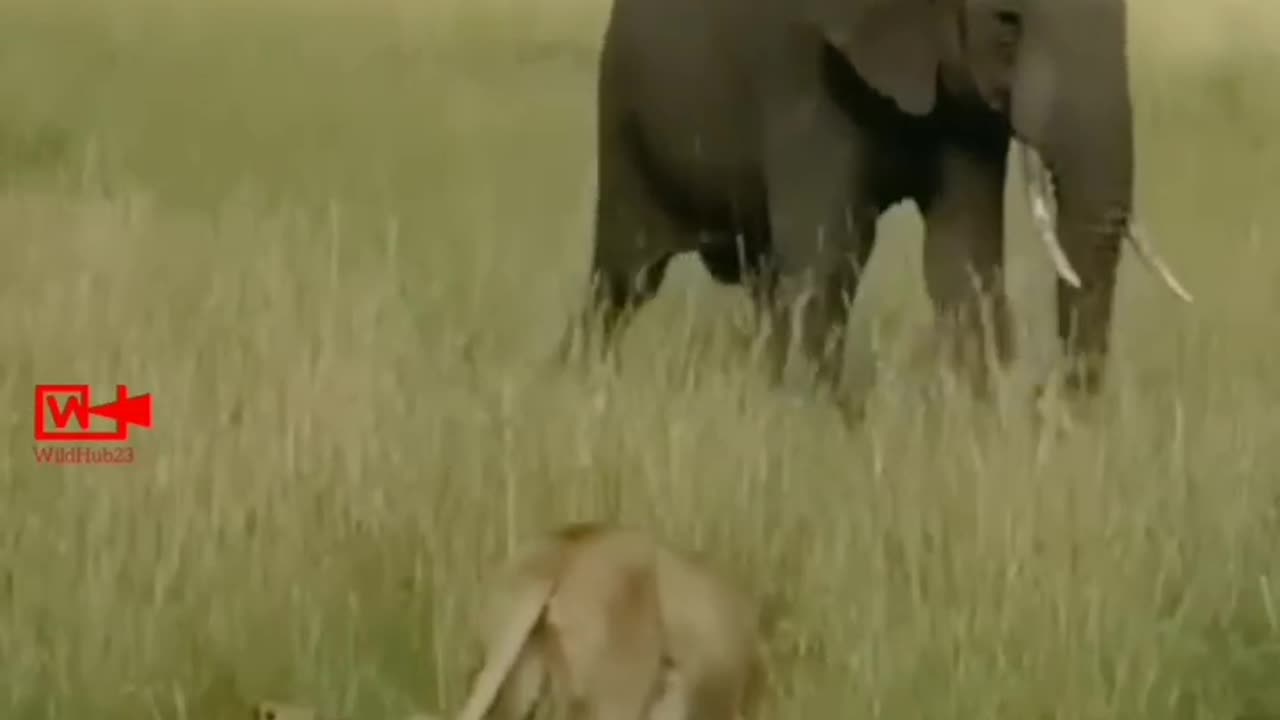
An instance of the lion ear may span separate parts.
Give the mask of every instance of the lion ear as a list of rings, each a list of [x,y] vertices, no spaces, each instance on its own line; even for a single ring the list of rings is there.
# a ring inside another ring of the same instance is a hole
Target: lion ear
[[[933,0],[815,0],[819,6],[818,20],[825,40],[840,52],[858,73],[873,89],[892,100],[904,111],[913,115],[923,115],[932,111],[936,102],[937,75],[940,61],[939,10]]]

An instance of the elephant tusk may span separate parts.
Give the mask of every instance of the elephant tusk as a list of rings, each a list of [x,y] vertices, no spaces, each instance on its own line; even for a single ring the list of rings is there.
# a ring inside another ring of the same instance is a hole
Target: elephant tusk
[[[1032,219],[1055,267],[1056,272],[1066,282],[1076,288],[1081,287],[1081,282],[1061,247],[1054,226],[1054,218],[1047,199],[1048,171],[1035,148],[1019,142]],[[1185,302],[1192,303],[1194,299],[1154,249],[1142,228],[1135,222],[1129,222],[1124,235],[1140,259],[1150,270],[1157,274],[1171,291]]]
[[[1147,267],[1161,277],[1164,282],[1172,292],[1185,302],[1192,303],[1194,298],[1179,281],[1167,265],[1158,255],[1148,240],[1146,234],[1136,222],[1131,221],[1127,226],[1125,234],[1134,250]]]
[[[1081,288],[1081,282],[1060,244],[1054,225],[1054,219],[1047,200],[1047,170],[1033,147],[1019,142],[1022,160],[1024,179],[1033,222],[1054,266],[1057,275],[1074,288]]]

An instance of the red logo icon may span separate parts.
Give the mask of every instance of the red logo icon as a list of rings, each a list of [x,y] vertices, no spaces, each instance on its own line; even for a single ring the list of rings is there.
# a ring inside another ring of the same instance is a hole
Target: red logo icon
[[[130,397],[127,385],[117,385],[115,400],[96,405],[92,405],[90,385],[85,384],[37,385],[35,389],[35,438],[37,442],[70,442],[119,443],[128,441],[132,426],[150,429],[153,423],[153,404],[150,392]],[[116,428],[109,430],[93,429],[95,418],[114,422]],[[74,423],[77,429],[68,429]]]

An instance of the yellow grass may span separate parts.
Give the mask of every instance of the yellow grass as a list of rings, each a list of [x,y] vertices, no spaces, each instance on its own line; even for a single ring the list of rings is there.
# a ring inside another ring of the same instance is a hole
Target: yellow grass
[[[224,718],[257,697],[291,700],[369,718],[456,707],[473,650],[462,622],[491,566],[519,539],[564,519],[606,518],[643,525],[706,555],[780,613],[770,644],[770,717],[1233,719],[1280,717],[1280,376],[1276,322],[1280,307],[1280,157],[1276,3],[1133,0],[1141,208],[1165,254],[1198,298],[1183,307],[1131,260],[1124,267],[1111,387],[1095,424],[1063,437],[1038,436],[1026,421],[1025,391],[1051,358],[1049,270],[1019,202],[1010,202],[1012,271],[1024,356],[997,411],[978,411],[901,360],[926,326],[916,217],[893,212],[853,327],[850,372],[880,375],[866,426],[850,434],[823,405],[791,402],[763,386],[740,337],[743,301],[684,262],[627,337],[622,373],[579,376],[542,370],[582,281],[587,249],[594,58],[604,6],[599,0],[161,2],[157,0],[6,0],[0,14],[0,417],[9,451],[0,455],[0,718]],[[156,428],[136,433],[130,467],[49,467],[33,460],[31,404],[36,382],[124,383],[155,395]]]

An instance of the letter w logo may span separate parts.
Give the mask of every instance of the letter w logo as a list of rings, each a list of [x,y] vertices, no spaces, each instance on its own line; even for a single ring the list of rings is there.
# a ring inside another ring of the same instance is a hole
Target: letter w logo
[[[47,411],[52,419],[53,426],[59,430],[65,430],[73,418],[79,427],[87,430],[89,425],[89,405],[80,393],[63,396],[63,401],[59,407],[59,397],[51,393],[44,396]]]
[[[116,385],[116,399],[97,405],[92,404],[89,385],[37,385],[36,390],[35,417],[35,435],[38,442],[78,441],[123,442],[129,439],[131,426],[152,428],[152,399],[150,393],[129,397],[127,385]],[[90,426],[95,418],[112,421],[116,427],[109,431],[94,431]],[[78,428],[68,429],[73,420]]]

